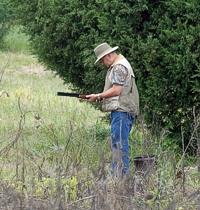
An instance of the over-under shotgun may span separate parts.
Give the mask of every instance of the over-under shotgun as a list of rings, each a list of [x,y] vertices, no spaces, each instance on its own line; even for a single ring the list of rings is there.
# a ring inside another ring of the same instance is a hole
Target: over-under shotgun
[[[86,95],[90,95],[89,94],[85,94],[71,93],[61,92],[57,92],[57,95],[60,96],[64,96],[75,97],[79,98],[86,99]]]

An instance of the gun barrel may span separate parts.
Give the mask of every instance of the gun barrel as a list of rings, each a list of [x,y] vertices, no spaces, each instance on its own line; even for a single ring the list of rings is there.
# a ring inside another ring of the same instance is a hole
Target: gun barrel
[[[59,92],[57,92],[57,96],[62,96],[75,97],[79,98],[86,99],[86,95],[88,94],[83,94],[73,93]]]

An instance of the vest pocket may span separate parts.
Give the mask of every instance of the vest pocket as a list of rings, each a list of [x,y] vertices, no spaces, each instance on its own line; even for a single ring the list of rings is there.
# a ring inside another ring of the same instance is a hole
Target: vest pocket
[[[103,101],[102,110],[106,112],[106,111],[110,111],[117,110],[119,106],[119,96],[115,96],[115,97],[108,98],[104,98]]]

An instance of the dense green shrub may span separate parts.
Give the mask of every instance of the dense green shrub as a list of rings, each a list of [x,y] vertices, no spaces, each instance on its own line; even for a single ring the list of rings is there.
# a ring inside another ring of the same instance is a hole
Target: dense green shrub
[[[24,1],[20,0],[10,0],[11,6],[14,8],[16,16],[24,27],[25,31],[30,37],[34,53],[38,55],[39,60],[45,64],[48,68],[55,72],[67,83],[71,83],[75,90],[85,92],[100,92],[103,88],[105,73],[106,69],[98,65],[94,66],[95,57],[92,50],[99,44],[106,41],[111,45],[119,45],[119,52],[123,53],[129,60],[134,68],[137,78],[137,82],[140,94],[141,104],[141,111],[145,112],[147,122],[151,124],[153,120],[163,127],[166,127],[175,133],[180,134],[182,126],[190,130],[190,126],[193,122],[192,115],[192,110],[194,106],[196,114],[199,112],[200,73],[199,62],[200,19],[199,12],[200,6],[199,1],[193,0],[170,0],[162,1],[146,0],[142,1],[96,0],[34,0],[36,1],[28,0]]]
[[[200,112],[200,48],[199,44],[200,38],[200,18],[199,16],[200,2],[191,0],[186,1],[178,0],[170,0],[168,1],[160,2],[156,7],[151,5],[147,8],[146,14],[148,21],[143,24],[144,28],[137,38],[135,45],[135,50],[133,54],[134,58],[134,65],[137,72],[139,87],[142,88],[141,95],[143,106],[147,105],[145,110],[148,121],[151,122],[155,120],[163,126],[165,126],[174,133],[180,134],[182,127],[187,143],[190,134],[193,128],[193,122],[194,118],[193,113],[193,108],[196,115]]]
[[[105,74],[99,66],[94,66],[95,57],[92,50],[101,42],[107,41],[112,45],[120,45],[121,51],[127,51],[132,45],[132,38],[127,36],[126,33],[132,34],[132,29],[131,27],[127,29],[127,17],[131,20],[129,22],[134,28],[134,23],[131,19],[135,15],[127,3],[120,2],[116,0],[108,2],[104,0],[96,1],[83,1],[77,0],[73,1],[69,0],[53,1],[33,1],[29,0],[25,2],[18,0],[14,0],[10,3],[17,11],[20,22],[25,26],[25,30],[31,37],[32,44],[35,54],[37,54],[40,60],[45,63],[48,68],[60,75],[66,83],[70,83],[76,88],[85,92],[102,91],[103,87]],[[126,39],[122,38],[124,33]],[[111,25],[116,26],[118,27],[111,27]],[[111,6],[115,4],[115,8]]]
[[[8,33],[10,26],[10,12],[9,7],[6,2],[5,0],[0,0],[0,43],[1,43],[4,36]]]

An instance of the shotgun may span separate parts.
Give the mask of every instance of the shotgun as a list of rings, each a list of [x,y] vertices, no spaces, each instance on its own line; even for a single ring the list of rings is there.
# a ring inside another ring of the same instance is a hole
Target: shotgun
[[[85,94],[73,93],[59,92],[57,92],[57,96],[64,96],[75,97],[83,99],[86,99],[86,95],[90,95],[89,94]]]

